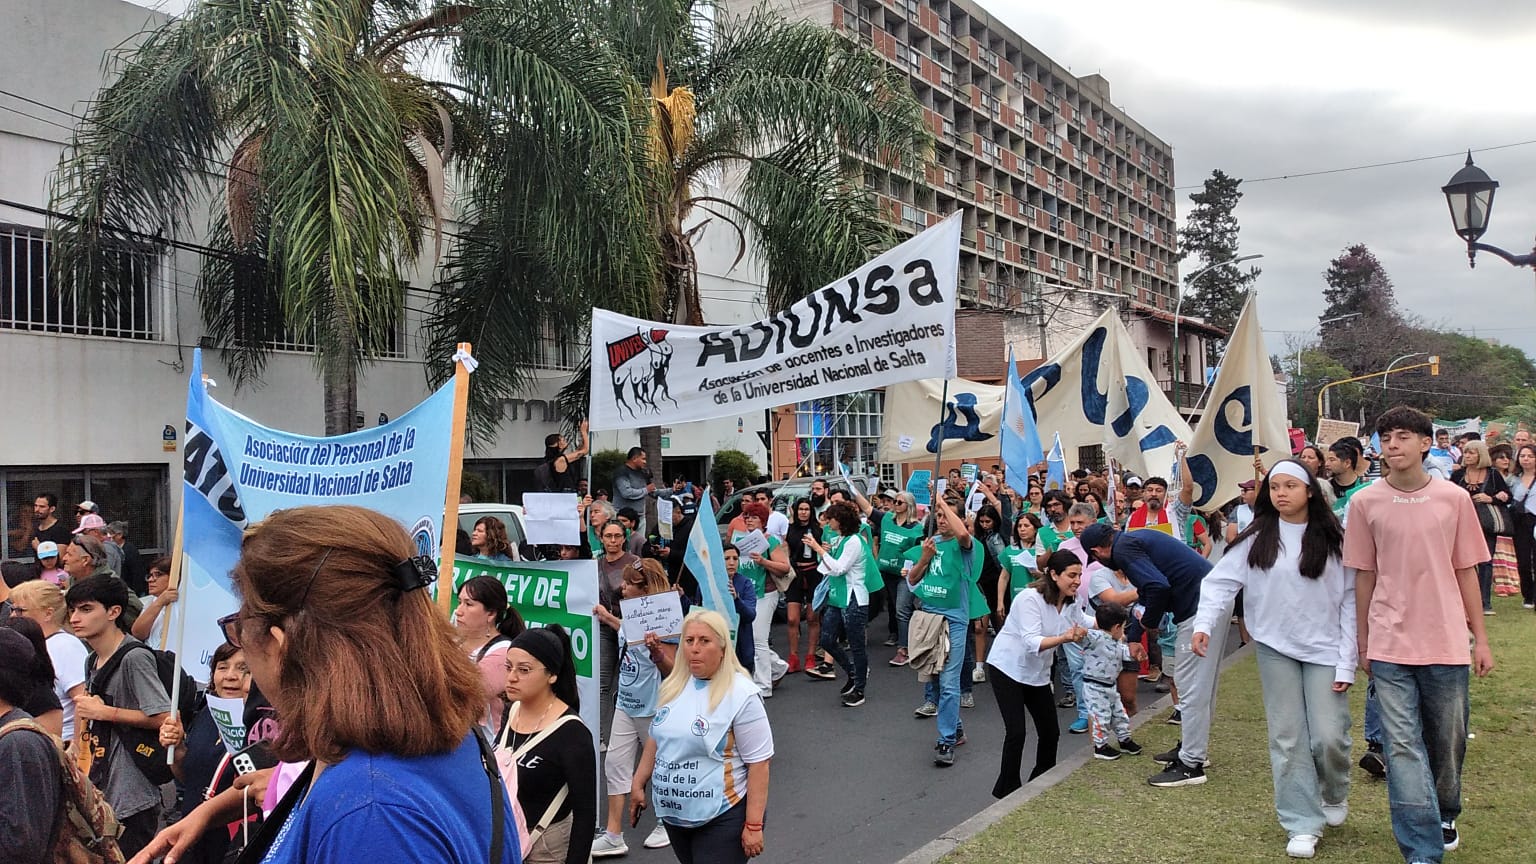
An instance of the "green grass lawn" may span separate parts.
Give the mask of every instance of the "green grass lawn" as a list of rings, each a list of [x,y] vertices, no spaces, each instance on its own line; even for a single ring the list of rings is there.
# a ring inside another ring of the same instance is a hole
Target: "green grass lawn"
[[[1178,728],[1164,724],[1165,711],[1135,733],[1148,755],[1111,762],[1093,761],[954,851],[946,862],[1050,862],[1054,864],[1185,864],[1189,862],[1288,861],[1283,851],[1287,837],[1276,820],[1259,679],[1251,654],[1230,667],[1222,678],[1211,741],[1209,783],[1195,787],[1156,789],[1144,781],[1157,770],[1149,755],[1167,750],[1178,740]],[[1460,851],[1447,854],[1447,862],[1536,862],[1536,614],[1521,608],[1519,597],[1495,599],[1496,616],[1487,619],[1496,665],[1493,674],[1471,684],[1471,732],[1464,769]],[[1402,860],[1391,832],[1385,785],[1355,767],[1349,802],[1352,810],[1345,826],[1326,830],[1314,860],[1363,864],[1399,864]],[[1355,739],[1352,760],[1365,750],[1362,732],[1364,689],[1363,683],[1351,689]]]

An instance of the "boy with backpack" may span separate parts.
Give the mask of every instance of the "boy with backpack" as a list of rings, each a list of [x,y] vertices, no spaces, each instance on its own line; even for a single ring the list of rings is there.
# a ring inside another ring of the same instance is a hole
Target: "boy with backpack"
[[[129,601],[126,583],[109,576],[97,575],[78,581],[65,596],[72,629],[91,649],[86,662],[86,693],[75,698],[77,722],[86,724],[79,749],[82,762],[88,762],[88,776],[114,810],[123,828],[120,846],[129,858],[154,839],[163,806],[160,785],[170,778],[157,732],[172,707],[156,653],[128,634],[121,616]]]
[[[118,824],[102,797],[85,779],[60,743],[19,707],[34,686],[28,675],[34,660],[34,647],[19,632],[0,628],[0,802],[0,862],[58,861],[85,862],[123,862],[116,840]]]

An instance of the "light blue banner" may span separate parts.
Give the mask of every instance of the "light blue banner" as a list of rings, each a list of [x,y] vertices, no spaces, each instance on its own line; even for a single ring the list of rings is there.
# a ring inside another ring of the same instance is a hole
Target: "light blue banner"
[[[187,617],[183,665],[190,673],[206,675],[208,660],[224,638],[213,622],[238,608],[229,575],[239,555],[243,530],[276,510],[310,505],[347,504],[363,506],[393,517],[410,532],[420,555],[438,557],[452,432],[453,386],[451,382],[399,418],[385,425],[335,437],[309,437],[266,427],[210,399],[202,382],[201,351],[195,351],[189,384],[184,471],[184,563],[181,592]]]

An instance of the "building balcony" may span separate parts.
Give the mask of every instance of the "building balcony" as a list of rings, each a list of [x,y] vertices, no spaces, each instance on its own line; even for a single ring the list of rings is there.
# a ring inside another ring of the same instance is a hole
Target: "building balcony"
[[[1166,380],[1158,380],[1159,387],[1177,409],[1185,411],[1195,408],[1204,390],[1202,385],[1184,380],[1180,381],[1176,392],[1171,378]]]

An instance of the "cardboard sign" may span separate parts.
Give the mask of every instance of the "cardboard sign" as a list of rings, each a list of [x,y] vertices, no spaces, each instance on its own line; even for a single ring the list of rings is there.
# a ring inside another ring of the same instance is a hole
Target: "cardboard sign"
[[[620,603],[624,638],[628,644],[643,644],[647,633],[654,633],[663,637],[681,636],[683,615],[680,596],[674,591],[665,591],[660,593],[624,599]]]
[[[1354,438],[1358,436],[1359,423],[1323,418],[1318,420],[1318,429],[1316,444],[1321,448],[1325,449],[1333,442],[1347,437]]]
[[[769,546],[769,541],[761,530],[752,530],[733,541],[740,554],[740,558],[744,562],[750,560],[750,556],[754,553],[766,556]]]

